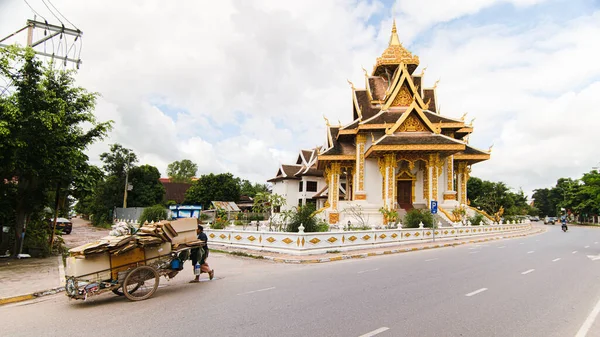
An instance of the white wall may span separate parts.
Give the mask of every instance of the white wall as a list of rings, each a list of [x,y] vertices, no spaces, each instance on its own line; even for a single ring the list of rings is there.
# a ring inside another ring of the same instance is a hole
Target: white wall
[[[367,202],[371,204],[383,204],[382,193],[382,179],[380,171],[378,166],[377,159],[367,158],[369,159],[365,159],[365,175],[364,179],[365,187],[365,191],[367,194]]]

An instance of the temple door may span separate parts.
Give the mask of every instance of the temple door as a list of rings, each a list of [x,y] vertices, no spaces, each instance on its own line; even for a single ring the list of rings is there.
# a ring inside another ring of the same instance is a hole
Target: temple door
[[[397,185],[397,201],[399,206],[404,209],[412,209],[412,182],[409,180],[398,180]]]

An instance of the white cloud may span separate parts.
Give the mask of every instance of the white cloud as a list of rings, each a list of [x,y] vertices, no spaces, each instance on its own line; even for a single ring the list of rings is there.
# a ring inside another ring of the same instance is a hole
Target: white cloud
[[[364,81],[361,66],[369,70],[387,44],[392,17],[380,2],[312,1],[148,1],[142,2],[53,0],[54,4],[84,31],[83,65],[77,77],[80,85],[101,93],[96,112],[99,120],[115,120],[114,129],[107,141],[89,147],[90,158],[97,163],[100,152],[108,151],[108,144],[118,142],[137,151],[142,163],[156,165],[164,176],[168,163],[188,157],[199,165],[199,173],[228,172],[261,183],[274,175],[280,162],[293,162],[299,150],[323,144],[325,132],[323,114],[334,124],[350,122],[352,109],[347,78],[362,88]],[[420,33],[432,28],[432,36],[414,52],[428,68],[424,84],[432,85],[439,77],[438,98],[443,114],[458,117],[465,111],[477,118],[471,144],[483,148],[495,143],[492,161],[475,165],[473,174],[529,190],[551,184],[560,176],[577,176],[600,161],[594,142],[594,127],[600,120],[595,113],[600,95],[600,64],[595,59],[599,52],[597,44],[592,43],[600,34],[600,13],[582,13],[582,17],[565,23],[549,20],[534,22],[522,31],[502,25],[475,26],[467,20],[438,29],[436,25],[471,16],[490,6],[509,3],[525,9],[543,0],[427,1],[398,1],[394,9],[401,38],[410,43]],[[30,13],[24,2],[14,1],[0,4],[0,35],[8,34],[22,25]],[[29,0],[35,8],[50,19],[41,1]],[[382,16],[382,21],[371,27],[367,22],[373,15]]]

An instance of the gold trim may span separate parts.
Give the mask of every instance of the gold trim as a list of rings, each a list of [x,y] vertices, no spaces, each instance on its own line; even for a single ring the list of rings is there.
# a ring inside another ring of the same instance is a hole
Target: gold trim
[[[385,124],[360,124],[358,128],[359,130],[366,129],[386,129],[388,126]]]
[[[465,149],[465,144],[405,144],[403,145],[377,145],[371,146],[365,155],[365,157],[369,157],[372,152],[377,151],[460,151]]]
[[[470,155],[464,154],[457,154],[455,155],[454,156],[454,160],[488,160],[492,157],[488,154],[468,154]]]
[[[318,160],[322,161],[329,160],[335,161],[340,160],[354,160],[355,158],[355,156],[351,155],[318,155]]]
[[[355,196],[355,200],[365,200],[367,199],[367,195],[365,194],[356,194]]]
[[[442,122],[442,128],[465,128],[465,124],[463,123],[458,122],[450,123],[446,123]]]
[[[329,216],[329,222],[332,224],[337,224],[339,221],[339,213],[330,213]]]
[[[342,129],[344,130],[339,130],[338,135],[339,136],[341,134],[356,134],[358,133],[358,129]]]
[[[443,196],[443,200],[456,200],[456,195],[454,194],[444,194]]]

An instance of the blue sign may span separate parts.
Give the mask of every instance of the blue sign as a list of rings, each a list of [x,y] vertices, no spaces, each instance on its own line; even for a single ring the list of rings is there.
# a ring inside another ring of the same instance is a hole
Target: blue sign
[[[433,200],[431,202],[431,213],[433,214],[437,214],[438,210],[438,202]]]

